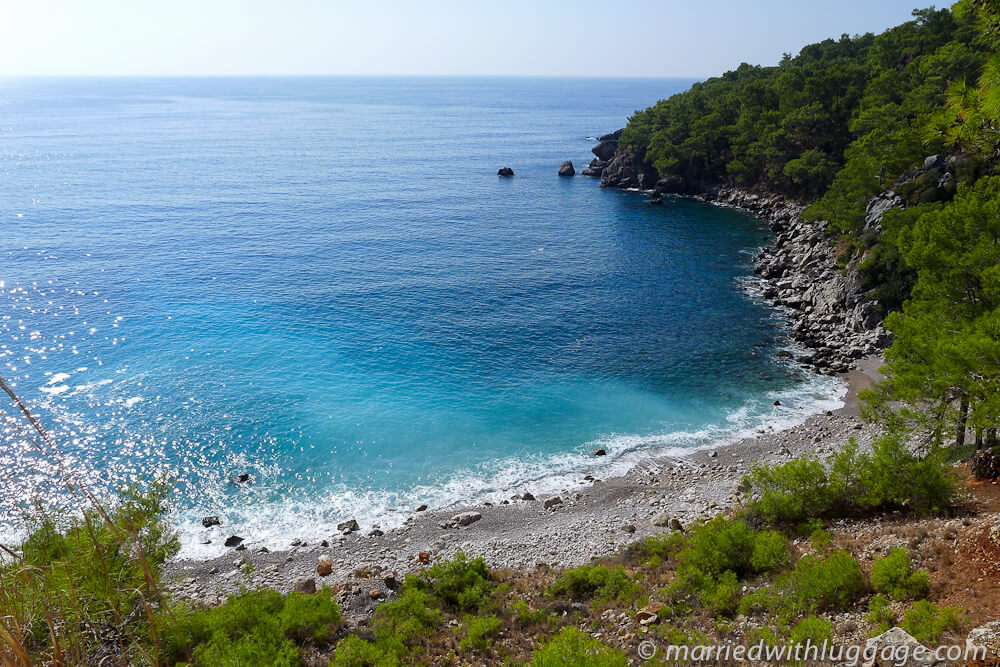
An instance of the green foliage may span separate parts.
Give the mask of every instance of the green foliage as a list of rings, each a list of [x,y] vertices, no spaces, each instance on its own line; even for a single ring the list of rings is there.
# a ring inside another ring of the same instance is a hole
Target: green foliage
[[[926,597],[929,590],[929,575],[925,572],[913,572],[910,556],[904,548],[894,548],[884,557],[875,559],[872,569],[871,579],[873,587],[877,592],[885,594],[896,600],[901,601]]]
[[[408,647],[413,645],[439,628],[442,622],[441,612],[437,609],[434,599],[424,591],[410,587],[404,587],[402,595],[398,599],[379,605],[372,619],[370,626],[377,636],[392,637]]]
[[[900,627],[922,643],[930,643],[937,642],[944,632],[959,629],[963,623],[960,611],[952,607],[938,607],[924,600],[915,603],[912,608],[904,612],[904,618]]]
[[[407,587],[425,591],[431,594],[449,609],[461,612],[478,612],[490,607],[495,584],[488,567],[482,558],[470,559],[463,553],[458,553],[452,560],[439,563],[420,575],[410,575],[406,580]]]
[[[744,480],[752,499],[747,505],[747,513],[751,520],[767,524],[790,525],[821,516],[842,516],[889,508],[905,508],[920,514],[940,513],[947,508],[955,494],[956,486],[954,478],[939,452],[934,452],[922,458],[911,452],[899,432],[888,432],[876,440],[871,454],[861,454],[854,443],[832,456],[828,470],[818,461],[806,455],[777,466],[753,466]]]
[[[869,604],[869,610],[867,617],[869,624],[873,627],[872,636],[884,633],[890,629],[894,624],[896,620],[895,614],[892,610],[890,600],[882,595],[874,595]]]
[[[112,636],[127,654],[154,650],[153,629],[147,606],[156,604],[160,597],[159,583],[164,562],[177,551],[178,543],[164,518],[168,487],[156,482],[145,490],[135,488],[125,491],[118,502],[108,510],[93,508],[73,517],[58,518],[38,505],[28,518],[30,533],[22,546],[22,559],[0,565],[0,613],[9,629],[22,638],[23,647],[30,657],[51,655],[54,634],[64,656],[87,652],[93,636]]]
[[[578,600],[592,599],[603,602],[632,600],[640,593],[640,587],[621,566],[610,568],[603,565],[585,566],[565,571],[553,582],[548,591],[550,595]]]
[[[866,586],[858,563],[847,551],[837,550],[825,556],[809,555],[801,557],[792,571],[778,578],[774,584],[745,597],[741,605],[741,611],[748,612],[759,606],[774,612],[783,618],[787,618],[824,611],[840,611],[846,609],[865,592]]]
[[[832,621],[814,616],[809,616],[796,624],[791,630],[789,637],[790,644],[799,644],[804,645],[808,642],[817,646],[821,646],[824,641],[828,642],[832,641],[833,627]]]
[[[341,641],[337,646],[330,667],[399,667],[404,664],[400,656],[405,654],[405,650],[401,645],[383,641],[370,642],[353,635]]]
[[[629,546],[625,553],[625,560],[630,563],[641,563],[647,567],[654,568],[659,567],[661,563],[676,556],[686,544],[686,539],[681,531],[670,531],[670,532],[652,536]]]
[[[678,175],[692,186],[726,180],[808,199],[823,196],[809,211],[812,216],[834,221],[842,230],[859,229],[869,197],[890,186],[902,172],[921,163],[925,155],[943,151],[945,132],[927,133],[927,124],[945,109],[949,83],[974,76],[987,57],[987,49],[973,41],[974,22],[945,9],[914,11],[914,19],[878,35],[844,36],[804,47],[796,57],[786,56],[777,67],[759,67],[746,64],[632,115],[620,141],[641,156],[662,175]]]
[[[177,661],[190,654],[194,665],[286,664],[299,665],[299,644],[310,642],[324,643],[342,620],[342,614],[328,587],[312,595],[293,592],[285,596],[271,590],[248,591],[230,597],[225,604],[183,615],[175,624],[167,625],[169,654]]]
[[[523,600],[519,600],[510,605],[509,610],[513,617],[521,627],[528,627],[543,623],[547,618],[547,612],[544,610],[533,610],[529,609],[527,603]]]
[[[627,656],[619,649],[607,647],[574,627],[565,627],[552,639],[534,652],[532,663],[533,667],[627,667],[629,663]]]
[[[462,628],[464,634],[459,646],[466,651],[477,651],[482,652],[487,650],[492,646],[494,638],[500,630],[501,622],[497,615],[478,616],[466,616]]]

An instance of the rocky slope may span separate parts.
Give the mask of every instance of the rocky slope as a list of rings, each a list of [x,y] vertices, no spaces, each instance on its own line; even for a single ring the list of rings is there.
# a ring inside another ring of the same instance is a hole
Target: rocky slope
[[[876,304],[867,299],[857,269],[861,258],[856,258],[845,268],[838,266],[836,249],[824,222],[806,222],[799,217],[803,206],[777,195],[757,194],[733,187],[695,185],[678,176],[660,177],[645,164],[642,155],[629,152],[618,145],[620,131],[599,137],[599,144],[592,149],[596,157],[583,175],[601,176],[601,187],[651,190],[652,203],[661,202],[664,194],[689,196],[694,199],[742,209],[767,221],[776,237],[755,259],[755,272],[761,279],[760,294],[787,314],[790,338],[806,349],[795,357],[802,364],[827,373],[843,372],[851,368],[856,360],[878,353],[891,342],[891,337],[882,326]],[[878,228],[884,212],[902,203],[891,191],[871,200],[865,227]]]

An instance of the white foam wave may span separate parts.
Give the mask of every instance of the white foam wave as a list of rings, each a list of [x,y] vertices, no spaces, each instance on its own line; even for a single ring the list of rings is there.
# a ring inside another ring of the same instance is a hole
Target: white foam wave
[[[337,523],[351,517],[357,520],[365,532],[375,526],[387,531],[402,526],[418,504],[426,504],[434,510],[489,502],[498,503],[516,492],[529,491],[538,496],[569,491],[590,483],[583,479],[589,473],[604,479],[625,474],[637,464],[652,456],[685,456],[698,449],[721,446],[748,437],[764,427],[779,430],[800,424],[813,414],[842,406],[847,384],[836,378],[811,375],[795,387],[761,396],[731,412],[720,422],[697,430],[648,435],[612,435],[582,445],[575,451],[546,456],[510,458],[454,474],[439,484],[420,485],[402,491],[375,491],[336,487],[323,494],[256,502],[253,489],[222,517],[223,526],[205,530],[200,524],[203,515],[218,513],[217,508],[197,508],[175,518],[181,530],[181,557],[195,559],[210,558],[223,554],[225,537],[236,533],[247,539],[248,545],[285,549],[294,537],[314,541],[331,538]],[[606,449],[606,457],[593,457],[588,454],[594,446]],[[201,544],[207,536],[212,544]]]

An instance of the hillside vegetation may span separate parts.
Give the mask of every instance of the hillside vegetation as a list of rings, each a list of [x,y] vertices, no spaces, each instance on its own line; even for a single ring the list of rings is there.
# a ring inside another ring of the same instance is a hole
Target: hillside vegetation
[[[918,427],[938,445],[950,440],[963,447],[970,431],[980,447],[996,447],[1000,411],[1000,176],[996,176],[1000,142],[1000,4],[996,0],[962,0],[951,8],[914,10],[912,20],[878,35],[846,36],[807,46],[796,57],[786,56],[777,67],[743,66],[633,114],[620,139],[621,146],[640,156],[663,177],[681,177],[691,188],[723,183],[780,194],[808,203],[804,218],[829,221],[845,262],[857,257],[869,297],[877,301],[895,341],[887,353],[887,380],[870,395],[871,415],[900,426]],[[879,195],[890,208],[877,224],[866,225],[866,208]]]

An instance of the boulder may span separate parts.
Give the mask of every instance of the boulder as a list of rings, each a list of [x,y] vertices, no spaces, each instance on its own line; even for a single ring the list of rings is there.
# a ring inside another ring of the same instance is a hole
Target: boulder
[[[641,625],[649,625],[656,622],[658,619],[658,614],[662,608],[662,604],[653,602],[648,604],[636,612],[635,617],[635,621]]]
[[[458,514],[453,517],[452,520],[456,525],[462,527],[467,526],[482,519],[481,513],[471,511]]]
[[[340,523],[337,526],[337,530],[345,534],[359,530],[359,525],[357,521],[353,519],[348,520]]]
[[[933,658],[932,653],[914,638],[899,627],[894,627],[886,632],[866,641],[865,654],[873,659],[865,665],[871,667],[929,667],[938,664]]]
[[[513,177],[515,174],[511,167],[503,167],[498,170],[498,176],[503,177]]]
[[[318,575],[324,577],[330,575],[333,570],[333,562],[327,555],[320,558],[316,567],[316,571]]]
[[[208,528],[215,526],[220,526],[222,521],[216,516],[207,516],[202,519],[202,523],[203,527]]]
[[[306,594],[312,594],[316,592],[316,580],[312,577],[305,577],[298,580],[294,585],[294,590]]]
[[[243,538],[234,535],[226,539],[225,543],[224,543],[226,547],[237,547],[243,542]]]
[[[557,506],[563,503],[562,499],[558,496],[554,496],[546,499],[543,503],[544,509],[549,509]]]
[[[422,512],[427,510],[429,507],[425,504],[421,504],[414,510],[417,512]]]
[[[242,473],[231,477],[232,484],[240,485],[251,482],[253,477],[248,473]]]
[[[966,654],[969,658],[990,664],[1000,664],[1000,621],[994,621],[975,628],[969,632],[966,642]]]
[[[597,448],[593,450],[592,454],[596,457],[606,456],[607,453],[605,449],[601,448]]]
[[[575,176],[575,170],[572,161],[564,161],[560,166],[558,170],[559,176],[564,177],[570,177]]]
[[[676,518],[671,518],[669,523],[669,527],[673,530],[680,531],[678,532],[683,532],[683,526],[680,520]]]
[[[618,147],[618,139],[612,140],[600,141],[597,145],[592,148],[592,153],[596,156],[598,160],[606,161],[611,159]]]
[[[535,501],[536,497],[532,494],[529,492],[525,492],[525,493],[521,495],[520,499],[526,501]]]
[[[672,518],[670,514],[666,512],[662,512],[653,516],[650,521],[651,525],[655,527],[669,527]]]

